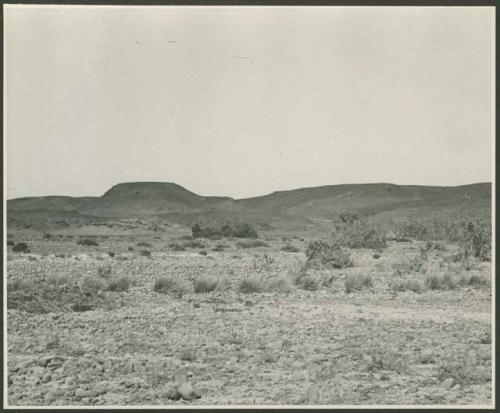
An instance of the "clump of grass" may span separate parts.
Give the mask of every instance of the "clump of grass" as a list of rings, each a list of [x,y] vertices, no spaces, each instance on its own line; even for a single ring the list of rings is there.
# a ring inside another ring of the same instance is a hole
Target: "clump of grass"
[[[79,245],[88,246],[97,246],[99,245],[96,240],[89,238],[84,238],[77,241],[78,246]]]
[[[140,242],[136,245],[140,247],[152,248],[152,245],[146,242]]]
[[[342,268],[349,267],[353,265],[350,255],[337,244],[331,244],[324,241],[311,241],[308,246],[305,253],[309,264],[315,265],[319,264],[328,268]]]
[[[98,277],[90,275],[92,276],[87,276],[82,279],[79,286],[81,293],[87,296],[93,296],[98,294],[106,290],[107,284],[105,281]]]
[[[369,288],[373,287],[373,279],[371,275],[362,273],[357,273],[355,274],[350,274],[345,278],[345,282],[344,284],[346,293],[351,293],[355,291],[361,290],[365,288]]]
[[[282,251],[287,252],[295,253],[300,252],[300,249],[297,247],[290,244],[287,244],[281,248]]]
[[[30,252],[29,248],[27,243],[23,242],[19,242],[14,245],[13,244],[12,251],[15,252],[26,253]]]
[[[470,385],[484,383],[491,380],[491,373],[485,369],[478,368],[477,364],[473,361],[466,357],[464,361],[451,361],[439,367],[438,376],[440,380],[451,378],[457,383],[464,385]]]
[[[416,293],[418,293],[422,292],[425,288],[425,286],[422,280],[415,277],[408,277],[404,279],[399,281],[398,281],[393,285],[393,289],[396,291],[412,291]]]
[[[211,292],[216,290],[219,285],[219,280],[216,278],[212,276],[205,276],[198,278],[194,283],[194,292],[197,293],[206,293]]]
[[[115,253],[115,252],[110,251],[109,250],[108,255],[110,258],[114,258],[116,254]]]
[[[196,240],[191,240],[193,241],[184,242],[184,248],[192,248],[203,249],[205,248],[205,244],[203,242]]]
[[[283,275],[270,279],[267,283],[266,290],[270,292],[278,292],[287,293],[291,291],[292,287],[290,278],[284,275]]]
[[[253,240],[251,241],[242,241],[237,243],[238,247],[247,249],[249,248],[268,247],[270,246],[265,242],[261,240]]]
[[[151,251],[147,250],[141,250],[140,252],[139,250],[139,255],[142,256],[149,258],[151,258]]]
[[[227,248],[229,247],[225,244],[220,243],[218,244],[212,248],[212,251],[214,251],[218,252],[223,251]]]
[[[184,361],[192,362],[195,361],[196,357],[195,351],[190,349],[187,349],[183,350],[180,356],[180,359]]]
[[[309,291],[314,291],[318,290],[321,286],[325,284],[322,279],[321,275],[317,274],[310,273],[311,266],[307,264],[303,265],[293,278],[293,282],[298,288]]]
[[[252,293],[259,293],[264,291],[265,287],[264,282],[262,278],[258,276],[253,275],[251,276],[247,276],[239,281],[238,286],[238,291],[243,294]]]
[[[365,359],[367,363],[366,367],[368,371],[387,370],[394,371],[400,373],[407,371],[408,367],[408,364],[406,360],[402,358],[400,354],[395,353],[384,350],[378,349],[370,351],[366,354]]]
[[[183,244],[175,243],[171,243],[170,245],[169,243],[169,248],[170,248],[174,251],[185,251],[185,248]]]
[[[155,292],[167,294],[173,294],[181,297],[194,291],[192,283],[174,276],[163,276],[156,279],[153,288]]]
[[[198,252],[200,253],[199,254],[203,256],[207,256],[208,255],[207,251],[203,250]]]
[[[130,287],[131,283],[131,281],[128,277],[124,276],[120,276],[120,277],[113,278],[109,280],[107,287],[107,291],[120,292],[128,291]]]
[[[105,278],[109,277],[111,274],[112,269],[111,265],[105,265],[103,266],[99,266],[98,269],[98,275]]]

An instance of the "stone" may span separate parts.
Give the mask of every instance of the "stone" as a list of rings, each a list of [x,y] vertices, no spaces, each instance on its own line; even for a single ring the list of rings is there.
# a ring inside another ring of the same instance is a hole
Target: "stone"
[[[454,379],[452,378],[446,378],[441,384],[442,387],[446,389],[451,389],[453,387],[454,383]]]
[[[200,398],[201,396],[194,388],[189,382],[185,382],[178,386],[177,391],[181,398],[185,400],[191,400]]]

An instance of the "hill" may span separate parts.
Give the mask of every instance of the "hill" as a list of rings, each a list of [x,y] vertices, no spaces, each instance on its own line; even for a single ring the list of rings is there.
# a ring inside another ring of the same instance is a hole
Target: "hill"
[[[147,182],[134,182],[115,185],[100,197],[78,197],[56,196],[22,198],[9,200],[7,204],[9,222],[24,222],[31,219],[45,220],[61,218],[78,221],[83,219],[151,216],[188,225],[200,221],[244,220],[255,223],[295,224],[305,225],[312,222],[317,225],[335,218],[343,211],[354,211],[362,215],[382,219],[406,217],[421,217],[478,216],[491,215],[491,183],[482,183],[453,187],[401,185],[383,183],[334,185],[275,192],[269,195],[237,200],[227,197],[198,195],[175,183]]]

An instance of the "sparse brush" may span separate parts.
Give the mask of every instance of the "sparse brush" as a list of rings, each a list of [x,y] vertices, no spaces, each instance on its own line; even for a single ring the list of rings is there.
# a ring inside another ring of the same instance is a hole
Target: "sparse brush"
[[[193,284],[187,281],[174,276],[163,276],[156,279],[153,288],[155,292],[167,294],[172,294],[180,296],[194,292]]]
[[[247,249],[248,248],[268,247],[270,246],[265,242],[261,240],[254,240],[252,241],[242,241],[237,243],[238,247]]]
[[[251,276],[247,276],[239,281],[238,286],[238,291],[243,294],[252,293],[259,293],[265,291],[265,286],[262,278],[258,276],[253,275]]]
[[[333,235],[333,243],[342,246],[353,248],[364,248],[381,250],[386,247],[386,231],[382,229],[379,225],[371,224],[364,220],[358,219],[351,223],[341,222],[337,223]]]
[[[286,293],[291,291],[292,287],[290,278],[285,275],[283,275],[270,279],[267,283],[266,290],[270,292],[281,292]]]
[[[99,244],[94,239],[88,238],[84,238],[79,240],[78,240],[77,244],[79,245],[88,246],[98,246]]]
[[[174,251],[185,251],[185,249],[184,245],[176,243],[172,243],[168,246]]]
[[[371,275],[362,273],[358,273],[356,274],[350,274],[346,277],[344,285],[345,285],[345,290],[348,294],[365,288],[369,288],[373,287],[373,279]]]
[[[131,283],[131,281],[128,277],[124,276],[120,276],[122,277],[118,277],[110,279],[109,281],[106,289],[109,291],[117,292],[121,292],[128,291],[130,287]]]
[[[80,282],[79,287],[82,294],[89,296],[96,295],[107,289],[107,283],[102,279],[95,276],[85,276]]]
[[[340,268],[351,267],[353,263],[349,254],[338,245],[328,243],[324,241],[311,241],[309,244],[305,252],[309,263],[313,265],[319,264],[328,268]]]
[[[308,272],[310,270],[310,266],[306,264],[302,266],[293,279],[293,282],[298,288],[309,291],[315,291],[319,289],[322,284],[322,279],[320,275],[316,274],[312,274]]]
[[[224,251],[228,246],[225,244],[218,244],[212,248],[212,251],[221,252],[219,251]]]
[[[151,251],[147,250],[141,250],[140,252],[139,250],[139,255],[142,256],[149,258],[151,258]]]
[[[202,242],[197,240],[193,240],[184,243],[184,248],[197,248],[202,249],[206,247],[206,245]]]
[[[295,246],[291,245],[292,244],[288,244],[284,246],[283,246],[281,250],[287,252],[295,253],[300,252],[300,249]]]
[[[136,245],[140,247],[152,248],[152,245],[146,242],[140,242]]]
[[[18,242],[20,243],[16,243],[12,248],[13,253],[14,252],[27,253],[30,251],[28,246],[27,243],[23,242]]]
[[[98,269],[98,274],[101,278],[102,277],[106,278],[110,276],[112,269],[111,265],[107,265],[103,266],[99,266]]]
[[[197,293],[206,293],[214,291],[217,289],[219,283],[218,279],[212,276],[205,276],[198,278],[194,283],[194,292]]]
[[[424,282],[420,279],[418,279],[414,277],[408,277],[404,279],[399,281],[398,281],[394,284],[393,285],[393,289],[396,291],[412,291],[416,293],[420,293],[421,292],[425,289]]]

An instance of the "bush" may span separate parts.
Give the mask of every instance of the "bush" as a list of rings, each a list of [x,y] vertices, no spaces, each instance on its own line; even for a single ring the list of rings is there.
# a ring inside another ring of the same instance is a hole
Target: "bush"
[[[26,242],[20,242],[18,243],[17,243],[12,247],[12,251],[15,252],[27,253],[29,252],[29,248]]]
[[[200,253],[199,254],[203,256],[207,256],[208,255],[207,251],[203,250],[198,252]]]
[[[100,278],[93,276],[85,276],[81,281],[79,286],[80,290],[84,295],[91,296],[96,295],[105,290],[106,290],[107,286],[106,282]]]
[[[202,242],[195,240],[191,240],[193,241],[185,242],[184,244],[184,248],[194,248],[201,249],[205,248],[205,244]]]
[[[254,240],[252,241],[242,241],[237,243],[237,245],[241,248],[250,248],[265,247],[269,247],[269,246],[266,242],[259,240]]]
[[[7,240],[7,241],[6,245],[9,246],[13,246],[15,244],[14,241],[10,240]]]
[[[348,294],[362,289],[366,287],[369,288],[373,287],[373,277],[369,274],[349,274],[345,280],[345,290]]]
[[[87,238],[82,239],[78,240],[77,244],[79,245],[88,246],[98,246],[99,244],[93,239]]]
[[[309,291],[315,291],[319,289],[321,285],[321,277],[315,274],[310,274],[305,270],[301,270],[295,277],[293,281],[296,286],[301,289]]]
[[[106,266],[102,266],[98,267],[98,276],[106,278],[107,277],[111,275],[111,271],[112,269],[111,265],[104,265]]]
[[[185,251],[185,249],[184,245],[176,243],[171,243],[173,244],[169,244],[169,247],[174,251]]]
[[[139,242],[137,245],[137,246],[149,248],[152,248],[152,245],[146,242]]]
[[[206,293],[211,292],[217,289],[219,282],[215,277],[209,276],[204,276],[204,277],[197,279],[194,283],[194,292],[197,293]]]
[[[216,252],[224,251],[228,246],[224,244],[217,244],[217,245],[213,247],[212,251],[218,251]]]
[[[119,292],[123,292],[128,290],[130,286],[131,282],[129,278],[124,276],[120,276],[122,277],[112,278],[109,282],[107,288],[108,291]]]
[[[353,264],[349,254],[342,249],[339,245],[333,245],[323,241],[313,241],[309,243],[305,253],[309,263],[322,265],[328,268],[343,268],[352,266]]]
[[[115,257],[115,252],[110,252],[112,251],[108,252],[108,256],[112,258]]]
[[[287,252],[295,253],[300,252],[300,249],[290,244],[286,244],[288,245],[283,246],[281,250]]]
[[[397,282],[393,285],[393,289],[396,291],[408,291],[406,290],[412,291],[416,293],[419,293],[423,291],[425,287],[423,281],[414,277],[408,277],[408,278],[401,280]]]
[[[351,223],[347,224],[343,222],[336,225],[335,231],[333,235],[333,240],[335,244],[351,248],[364,248],[380,250],[386,247],[386,238],[385,231],[378,226],[373,224],[369,224],[363,220],[356,220]]]
[[[340,213],[339,217],[341,221],[342,222],[346,224],[352,224],[360,218],[358,213],[351,211],[344,211]]]
[[[156,279],[153,288],[155,292],[167,294],[173,294],[181,297],[185,294],[190,293],[194,291],[193,285],[189,282],[173,276],[164,276]]]
[[[491,258],[491,226],[484,222],[469,222],[466,226],[464,238],[462,245],[462,249],[466,255],[470,255],[483,261],[489,261]]]
[[[192,233],[194,238],[200,238],[219,239],[223,237],[248,238],[257,238],[258,236],[257,232],[250,224],[246,223],[237,223],[232,225],[226,224],[219,227],[202,227],[197,222],[192,228]]]
[[[238,285],[238,291],[243,294],[252,293],[259,293],[264,291],[264,284],[262,278],[255,276],[248,276],[242,279],[241,279]]]
[[[148,250],[141,250],[140,252],[139,250],[139,255],[142,256],[149,258],[151,257],[151,252]]]
[[[290,279],[287,276],[283,275],[272,279],[268,281],[266,288],[267,291],[272,292],[281,292],[285,293],[290,292],[292,288]]]

